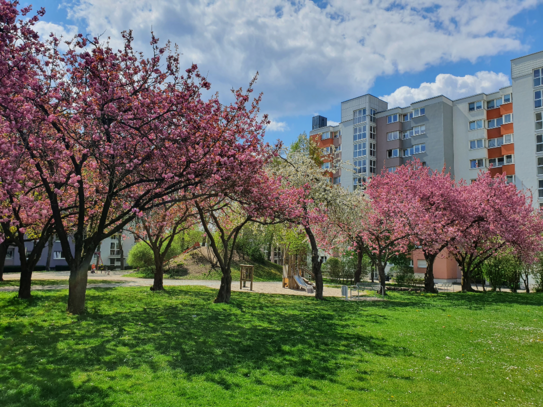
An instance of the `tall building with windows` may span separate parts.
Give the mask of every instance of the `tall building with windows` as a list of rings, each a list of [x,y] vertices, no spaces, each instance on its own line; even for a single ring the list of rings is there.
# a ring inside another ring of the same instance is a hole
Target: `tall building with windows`
[[[488,94],[478,94],[457,100],[441,96],[415,102],[406,107],[389,107],[387,102],[371,95],[364,95],[341,103],[341,121],[339,125],[313,128],[309,136],[325,148],[328,144],[336,146],[341,152],[341,158],[353,171],[334,174],[334,182],[350,190],[356,188],[361,181],[385,169],[391,171],[415,157],[432,169],[440,170],[444,167],[458,180],[463,179],[469,182],[476,179],[480,169],[487,169],[493,174],[503,174],[520,189],[530,190],[534,198],[534,207],[543,206],[543,51],[511,60],[512,85]],[[335,141],[324,141],[328,134],[336,134]],[[311,124],[326,123],[326,118],[319,117]]]
[[[441,96],[415,102],[406,107],[391,107],[384,101],[371,95],[364,95],[341,103],[341,122],[335,127],[313,128],[309,136],[321,146],[336,146],[341,152],[340,158],[353,170],[335,173],[333,182],[353,191],[361,181],[384,170],[391,171],[415,157],[432,169],[440,170],[444,167],[458,180],[472,181],[476,179],[480,170],[489,170],[493,175],[502,174],[520,189],[532,194],[534,208],[543,207],[543,51],[511,60],[511,85],[489,94],[482,93],[456,100]],[[436,262],[434,271],[437,282],[459,280],[461,273],[455,262],[446,257]],[[420,253],[414,252],[413,257],[415,273],[425,273],[425,263]],[[331,133],[339,136],[325,144]],[[313,121],[318,124],[321,118]]]

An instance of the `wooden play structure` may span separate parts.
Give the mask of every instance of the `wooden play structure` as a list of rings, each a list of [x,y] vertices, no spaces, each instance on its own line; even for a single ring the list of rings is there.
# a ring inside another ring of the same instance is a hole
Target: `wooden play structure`
[[[301,260],[305,257],[305,253],[300,253],[302,254],[285,255],[284,259],[283,268],[283,278],[282,287],[285,288],[300,290],[305,290],[308,292],[313,292],[313,284],[306,279],[304,269],[301,265]]]
[[[254,267],[255,266],[249,265],[240,265],[240,289],[246,288],[246,282],[250,282],[250,289],[252,292],[253,288],[254,268]]]

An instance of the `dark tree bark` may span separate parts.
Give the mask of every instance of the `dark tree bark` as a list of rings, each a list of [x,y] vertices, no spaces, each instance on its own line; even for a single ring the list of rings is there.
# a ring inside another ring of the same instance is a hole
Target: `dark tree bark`
[[[54,240],[54,235],[53,235],[49,238],[48,243],[48,252],[46,260],[46,264],[45,266],[47,271],[50,271],[51,268],[50,267],[52,254],[53,250]]]
[[[124,260],[124,251],[122,241],[122,229],[118,237],[118,243],[120,252],[121,270],[123,270],[125,269]]]
[[[471,284],[471,270],[463,265],[461,266],[462,270],[462,275],[461,284],[462,292],[474,292],[474,291]]]
[[[377,267],[380,286],[379,291],[378,293],[384,296],[387,295],[386,292],[386,275],[385,273],[386,263],[384,264],[378,262]]]
[[[73,263],[70,272],[69,283],[68,312],[74,314],[81,314],[85,312],[86,291],[88,275],[88,269],[90,265],[94,251],[95,250],[89,250],[83,258],[81,262]]]
[[[157,248],[153,248],[154,259],[155,265],[154,278],[153,285],[150,289],[153,291],[160,291],[164,290],[163,282],[164,276],[163,263],[164,255],[161,255],[160,251],[160,247],[155,247]]]
[[[7,240],[4,240],[0,245],[0,281],[4,281],[3,278],[3,274],[6,256],[7,256],[7,252],[9,247],[9,244]]]
[[[437,289],[435,287],[434,274],[433,272],[434,264],[437,254],[430,254],[424,253],[425,261],[426,259],[427,266],[425,274],[424,279],[425,292],[430,293],[437,293]]]
[[[319,258],[318,250],[318,246],[314,235],[310,227],[306,226],[304,228],[310,242],[311,250],[312,270],[315,280],[315,298],[318,300],[323,300],[323,288],[322,263],[322,259]]]
[[[361,250],[358,250],[357,253],[357,263],[356,270],[354,276],[354,284],[356,284],[360,282],[361,280],[362,268],[363,254]]]

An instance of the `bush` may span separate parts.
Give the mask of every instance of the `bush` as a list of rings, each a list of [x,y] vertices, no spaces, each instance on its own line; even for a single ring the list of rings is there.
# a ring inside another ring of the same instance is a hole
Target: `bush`
[[[150,267],[154,267],[154,258],[153,253],[150,247],[144,242],[140,241],[133,246],[128,255],[128,263],[133,267],[139,268]]]

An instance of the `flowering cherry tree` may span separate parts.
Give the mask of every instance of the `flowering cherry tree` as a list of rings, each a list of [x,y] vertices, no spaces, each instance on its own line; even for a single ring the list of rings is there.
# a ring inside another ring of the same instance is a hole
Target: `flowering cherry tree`
[[[518,190],[514,184],[507,184],[504,176],[500,175],[492,177],[489,172],[480,172],[476,181],[460,189],[461,197],[464,203],[462,209],[457,216],[464,218],[460,221],[465,224],[473,223],[472,227],[468,228],[447,246],[450,252],[462,269],[462,291],[472,291],[471,282],[472,273],[488,259],[502,252],[509,252],[525,262],[530,263],[536,260],[537,256],[543,249],[543,221],[540,213],[533,211],[531,196],[526,196],[524,191]]]
[[[163,265],[170,249],[176,237],[185,231],[192,228],[195,224],[197,213],[191,202],[183,202],[160,205],[144,213],[142,217],[135,220],[128,226],[128,230],[137,238],[144,242],[152,250],[155,265],[154,276],[154,280],[151,290],[156,291],[160,291],[164,289],[163,284],[164,272]]]
[[[267,118],[258,119],[259,97],[251,101],[251,86],[245,93],[241,89],[234,92],[235,103],[223,106],[215,96],[203,101],[201,91],[210,89],[210,83],[201,76],[195,64],[184,72],[180,70],[178,54],[170,51],[169,43],[160,48],[157,38],[151,37],[152,56],[147,58],[133,50],[133,39],[130,32],[123,33],[124,45],[123,50],[115,51],[107,43],[97,38],[89,40],[78,34],[68,45],[69,49],[64,53],[58,52],[59,39],[53,36],[47,41],[41,41],[33,28],[38,18],[20,19],[17,4],[0,0],[1,23],[0,36],[0,119],[5,127],[4,133],[16,135],[17,148],[24,148],[26,161],[33,166],[33,175],[40,180],[44,193],[43,197],[49,203],[57,235],[70,268],[68,310],[73,313],[84,312],[88,268],[95,250],[103,239],[121,231],[124,227],[146,211],[156,207],[156,202],[167,204],[176,200],[177,191],[192,192],[205,182],[236,179],[242,171],[249,171],[262,160],[263,134]],[[64,217],[67,210],[72,215],[73,231],[68,228]],[[71,237],[74,243],[73,251],[70,246]]]

